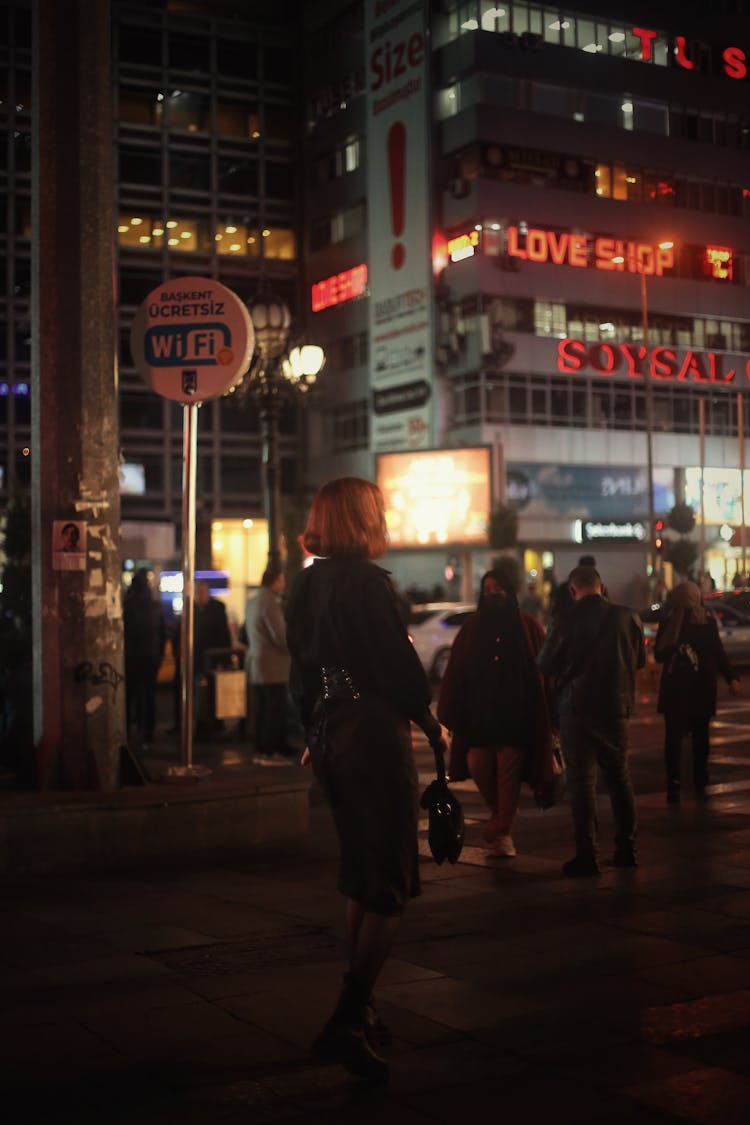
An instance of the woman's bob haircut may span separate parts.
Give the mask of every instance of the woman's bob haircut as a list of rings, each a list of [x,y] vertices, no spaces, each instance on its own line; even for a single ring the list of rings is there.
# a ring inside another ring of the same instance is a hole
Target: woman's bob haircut
[[[314,497],[303,536],[304,548],[312,554],[321,557],[345,557],[371,560],[382,557],[388,547],[388,537],[385,518],[385,508],[382,493],[375,484],[365,479],[354,477],[342,477],[330,481],[323,485]]]

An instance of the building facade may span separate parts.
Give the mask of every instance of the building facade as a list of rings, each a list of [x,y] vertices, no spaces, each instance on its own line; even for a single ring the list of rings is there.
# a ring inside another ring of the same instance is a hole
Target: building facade
[[[283,298],[297,318],[301,206],[298,146],[300,103],[298,35],[289,36],[289,22],[296,18],[297,3],[179,2],[114,2],[112,6],[112,68],[115,151],[119,398],[124,556],[162,566],[175,562],[182,500],[182,412],[179,405],[154,395],[137,376],[130,352],[130,328],[137,306],[162,280],[187,274],[216,278],[248,301],[266,288]],[[15,0],[2,6],[0,117],[4,118],[0,175],[3,191],[0,232],[4,261],[0,286],[0,504],[30,480],[30,400],[31,76],[33,43],[30,2]],[[260,426],[255,403],[241,392],[200,407],[197,469],[199,566],[211,566],[211,524],[217,520],[254,521],[263,515]],[[299,415],[287,408],[280,418],[281,467],[284,492],[294,495],[301,475]]]
[[[595,553],[612,590],[638,604],[650,545],[649,515],[662,516],[683,497],[704,517],[705,561],[720,584],[744,567],[741,411],[749,381],[750,41],[745,0],[716,0],[708,22],[704,4],[590,1],[568,9],[524,2],[379,0],[294,2],[112,0],[121,447],[125,554],[163,564],[174,558],[182,495],[180,408],[145,389],[132,366],[128,332],[137,304],[163,279],[190,273],[217,278],[248,300],[264,286],[285,297],[300,333],[325,347],[327,359],[318,397],[281,417],[282,493],[302,508],[312,489],[327,477],[351,472],[374,478],[383,454],[490,448],[493,499],[517,507],[526,572],[565,574],[582,553]],[[6,138],[0,146],[0,249],[0,503],[30,477],[31,15],[27,0],[0,5],[0,114]],[[200,563],[212,564],[211,521],[256,519],[262,515],[261,443],[256,405],[237,394],[200,408],[198,478]],[[444,584],[449,595],[471,594],[469,577],[493,552],[429,533],[420,548],[392,551],[387,562],[403,586]]]
[[[583,553],[595,553],[614,591],[638,603],[650,547],[648,485],[652,480],[654,518],[685,498],[699,513],[703,472],[705,559],[718,583],[728,582],[745,559],[736,531],[742,520],[744,442],[738,443],[738,417],[750,378],[749,245],[750,41],[742,2],[713,5],[709,22],[703,5],[593,2],[567,9],[526,3],[446,2],[422,5],[429,91],[423,136],[412,131],[406,166],[421,146],[431,169],[423,204],[431,232],[433,348],[429,373],[433,429],[412,444],[448,448],[490,445],[500,464],[498,498],[517,506],[527,571],[563,576]],[[393,239],[389,225],[371,221],[392,206],[392,168],[367,138],[386,74],[392,99],[406,104],[417,82],[418,42],[399,19],[415,5],[373,2],[362,5],[311,5],[306,93],[310,183],[309,238],[305,260],[315,331],[338,361],[338,390],[322,419],[314,451],[321,476],[354,464],[367,476],[376,471],[378,404],[369,291],[350,280],[369,265],[378,239]],[[402,581],[440,579],[449,548],[392,555]]]

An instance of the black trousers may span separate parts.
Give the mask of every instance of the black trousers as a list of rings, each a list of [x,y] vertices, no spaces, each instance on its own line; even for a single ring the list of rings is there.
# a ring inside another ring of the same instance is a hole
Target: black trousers
[[[253,690],[253,706],[255,715],[254,734],[256,752],[263,755],[283,754],[287,752],[287,683],[255,684],[251,685]]]
[[[578,716],[561,716],[560,729],[562,747],[566,762],[567,787],[573,820],[577,855],[585,859],[596,858],[598,851],[598,825],[596,798],[598,770],[601,769],[609,794],[615,828],[615,849],[625,851],[634,848],[637,825],[634,796],[627,760],[629,733],[627,719],[609,721]]]
[[[696,791],[704,789],[708,783],[709,729],[710,717],[693,718],[673,712],[668,712],[664,714],[665,724],[665,734],[664,753],[667,784],[668,788],[678,788],[681,780],[681,760],[683,739],[690,735],[692,750],[693,780]]]

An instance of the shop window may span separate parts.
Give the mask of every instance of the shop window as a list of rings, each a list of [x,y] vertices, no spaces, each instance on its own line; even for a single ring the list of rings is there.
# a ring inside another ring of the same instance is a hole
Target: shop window
[[[293,231],[287,228],[273,227],[263,228],[262,234],[263,238],[263,251],[264,257],[269,258],[287,260],[292,260],[296,258],[296,244]]]
[[[163,107],[163,95],[156,91],[133,86],[121,85],[119,92],[119,116],[120,122],[142,126],[157,126],[161,124]]]
[[[161,31],[153,28],[120,25],[118,29],[118,56],[120,61],[140,66],[160,67],[162,62],[161,53]]]
[[[237,137],[249,140],[257,140],[260,136],[260,122],[257,103],[250,103],[232,102],[220,100],[217,106],[216,115],[217,130],[220,135]]]
[[[22,485],[29,485],[31,482],[31,457],[21,449],[16,452],[15,463],[15,480]]]
[[[629,170],[625,175],[626,195],[627,201],[632,202],[638,202],[642,201],[643,195],[643,176],[639,171]]]
[[[187,131],[192,133],[210,131],[210,106],[209,97],[199,94],[177,90],[173,90],[165,99],[167,122],[170,129]]]
[[[30,324],[27,322],[21,322],[16,324],[13,335],[13,360],[17,363],[30,364],[31,360],[31,339]]]
[[[257,45],[239,40],[218,39],[217,48],[217,71],[219,75],[236,77],[250,81],[256,81],[258,76]]]
[[[220,157],[218,161],[218,189],[220,194],[239,195],[244,197],[258,195],[258,164],[256,160],[238,157]]]
[[[169,30],[168,41],[168,65],[171,69],[185,72],[209,74],[210,70],[210,40],[208,36],[193,35],[174,30]]]

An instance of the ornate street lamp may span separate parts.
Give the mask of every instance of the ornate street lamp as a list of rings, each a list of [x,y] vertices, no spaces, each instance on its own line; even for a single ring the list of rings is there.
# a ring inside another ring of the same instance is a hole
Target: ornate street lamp
[[[296,346],[287,354],[291,323],[290,311],[284,301],[274,295],[263,293],[247,304],[255,332],[255,356],[245,380],[246,389],[258,402],[260,412],[264,485],[264,505],[268,526],[268,564],[281,563],[281,523],[280,468],[278,444],[278,426],[280,406],[284,398],[294,392],[307,393],[313,385],[326,359],[322,347],[311,345]]]

